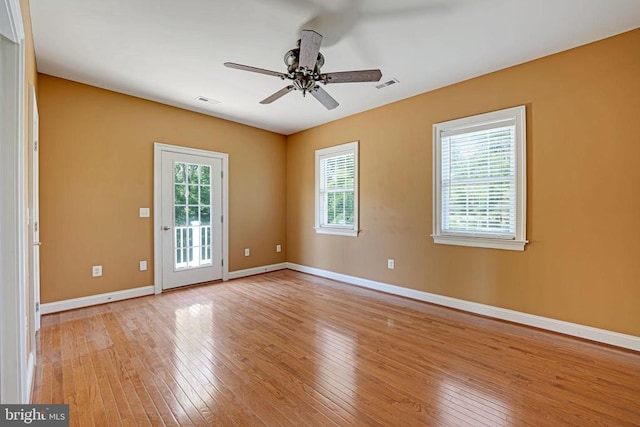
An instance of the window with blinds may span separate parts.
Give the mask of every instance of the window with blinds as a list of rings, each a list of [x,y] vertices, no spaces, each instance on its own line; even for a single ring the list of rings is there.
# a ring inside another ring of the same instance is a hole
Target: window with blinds
[[[525,108],[522,106],[442,123],[434,125],[434,239],[437,243],[519,250],[524,250],[525,238],[525,210],[526,196],[525,173]]]
[[[357,141],[316,151],[316,231],[320,233],[347,235],[357,235],[357,211],[358,149]]]

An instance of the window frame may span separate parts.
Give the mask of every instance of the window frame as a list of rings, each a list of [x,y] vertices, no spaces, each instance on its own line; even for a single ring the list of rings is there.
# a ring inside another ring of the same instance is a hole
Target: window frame
[[[524,105],[433,124],[433,235],[434,243],[440,244],[523,251],[526,243],[526,184],[526,109]],[[497,235],[448,232],[442,230],[442,146],[441,135],[445,132],[455,132],[464,133],[465,128],[472,132],[472,128],[485,127],[495,124],[497,129],[504,122],[510,120],[514,121],[515,127],[515,166],[515,238],[507,238]]]
[[[315,150],[315,229],[316,233],[356,237],[359,232],[359,140],[346,143],[317,150]],[[321,201],[321,193],[320,189],[321,177],[321,161],[325,159],[344,155],[347,154],[354,154],[354,192],[353,211],[354,221],[353,225],[348,225],[344,226],[323,224],[322,218],[324,217],[322,210],[324,205]]]

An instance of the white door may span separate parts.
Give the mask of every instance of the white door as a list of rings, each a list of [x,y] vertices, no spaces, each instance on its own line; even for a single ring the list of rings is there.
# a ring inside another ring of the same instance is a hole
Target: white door
[[[223,275],[223,235],[222,231],[223,211],[223,192],[222,182],[223,160],[218,157],[212,157],[181,153],[164,150],[161,154],[160,224],[155,224],[161,228],[159,230],[161,252],[160,269],[162,288],[164,290],[186,285],[222,279]]]
[[[32,340],[35,345],[35,334],[40,328],[40,246],[41,244],[39,236],[40,229],[39,220],[39,114],[34,90],[31,86],[31,114],[30,118],[31,134],[31,189],[31,217],[30,228],[32,235],[32,242],[33,246],[32,253],[30,291],[31,299],[30,303],[31,307],[31,312]]]

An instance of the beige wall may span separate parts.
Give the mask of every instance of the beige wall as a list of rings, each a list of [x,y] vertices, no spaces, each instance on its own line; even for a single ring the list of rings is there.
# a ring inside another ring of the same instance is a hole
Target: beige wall
[[[28,99],[28,89],[29,85],[34,85],[37,89],[37,79],[36,62],[32,30],[30,12],[29,0],[20,0],[20,6],[22,15],[25,34],[25,72],[26,70],[25,80],[26,102]],[[28,108],[28,103],[27,101],[26,107]]]
[[[41,183],[42,303],[144,286],[153,284],[153,219],[138,218],[139,207],[153,207],[153,143],[158,142],[229,153],[229,225],[230,271],[286,261],[286,252],[275,253],[275,244],[285,244],[286,138],[281,135],[81,84],[39,74],[39,102],[41,122]],[[103,277],[91,278],[91,265],[103,264]],[[144,272],[138,271],[140,260],[148,260],[150,268]],[[244,258],[244,247],[251,248],[251,257]]]
[[[287,145],[287,217],[288,258],[290,262],[509,309],[640,336],[640,176],[640,29],[629,33],[447,87],[290,136]],[[432,123],[523,104],[527,107],[528,181],[527,236],[531,243],[521,252],[436,245],[432,241]],[[362,233],[356,238],[314,234],[314,150],[354,140],[360,140],[360,217]],[[395,258],[395,270],[386,269],[386,259]]]

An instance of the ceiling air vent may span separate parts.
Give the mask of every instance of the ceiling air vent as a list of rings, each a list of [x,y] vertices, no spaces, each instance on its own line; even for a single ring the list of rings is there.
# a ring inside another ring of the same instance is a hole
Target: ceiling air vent
[[[209,103],[214,105],[216,104],[220,104],[220,101],[214,99],[208,98],[204,96],[198,96],[196,99],[199,101]]]
[[[399,81],[395,78],[393,78],[393,79],[380,84],[375,86],[377,90],[378,89],[381,89],[394,84],[399,83]]]

